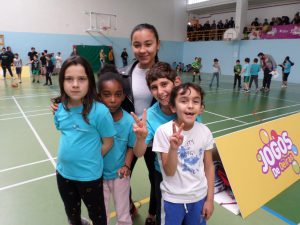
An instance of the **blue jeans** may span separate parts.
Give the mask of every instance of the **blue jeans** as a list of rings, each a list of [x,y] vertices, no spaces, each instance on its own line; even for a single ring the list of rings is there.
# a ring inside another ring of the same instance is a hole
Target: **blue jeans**
[[[215,76],[217,79],[217,87],[219,87],[219,72],[214,72],[211,80],[210,87],[212,86]]]

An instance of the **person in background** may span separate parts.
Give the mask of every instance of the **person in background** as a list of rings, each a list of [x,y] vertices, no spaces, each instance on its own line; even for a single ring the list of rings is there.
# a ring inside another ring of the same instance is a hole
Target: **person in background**
[[[251,91],[251,87],[253,82],[254,81],[256,88],[256,92],[259,92],[258,83],[258,76],[260,69],[260,65],[258,64],[258,60],[259,59],[255,58],[254,57],[253,64],[251,64],[250,69],[250,76],[251,74],[249,88]]]
[[[19,58],[19,54],[17,53],[15,53],[14,58],[14,68],[15,66],[16,73],[18,77],[19,83],[22,83],[21,75],[22,73],[22,67],[23,65],[22,60],[23,59]]]
[[[235,89],[237,81],[238,81],[238,87],[239,89],[242,88],[241,85],[241,75],[242,67],[240,63],[240,60],[236,60],[236,65],[234,67],[234,83],[233,88]]]
[[[213,67],[212,65],[213,71],[213,75],[209,86],[210,86],[211,89],[215,76],[217,80],[217,89],[219,86],[219,79],[221,72],[221,68],[219,62],[219,61],[216,57],[213,61]]]
[[[126,48],[124,48],[121,55],[123,66],[124,67],[128,65],[128,54],[126,50]]]
[[[260,59],[260,64],[262,69],[264,73],[263,81],[261,91],[265,92],[269,92],[272,78],[272,74],[271,72],[275,73],[277,66],[277,64],[272,55],[263,53],[264,52],[261,52],[257,55]]]
[[[282,80],[282,86],[280,87],[284,88],[288,87],[287,86],[288,77],[290,73],[291,69],[291,68],[294,64],[290,59],[290,57],[288,56],[286,56],[283,63],[279,66],[281,66],[283,71]]]

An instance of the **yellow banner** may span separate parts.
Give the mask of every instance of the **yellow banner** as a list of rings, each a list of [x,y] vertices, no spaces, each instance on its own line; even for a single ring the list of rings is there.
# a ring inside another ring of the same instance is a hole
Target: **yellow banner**
[[[217,138],[216,139],[216,144],[234,194],[241,212],[243,218],[245,218],[298,180],[300,176],[300,158],[299,154],[300,142],[300,112],[293,115],[262,124],[240,131]]]

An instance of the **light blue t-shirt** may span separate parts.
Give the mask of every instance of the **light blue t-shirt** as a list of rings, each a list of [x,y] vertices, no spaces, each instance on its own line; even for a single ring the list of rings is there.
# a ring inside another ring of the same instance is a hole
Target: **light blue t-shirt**
[[[103,168],[103,158],[101,152],[102,143],[100,138],[107,137],[113,137],[116,133],[114,128],[112,116],[107,108],[102,103],[94,102],[91,110],[88,116],[89,124],[84,121],[81,113],[83,109],[83,106],[74,107],[70,108],[70,111],[66,111],[61,103],[59,105],[54,117],[54,121],[57,129],[61,131],[61,135],[58,149],[57,170],[64,178],[77,181],[92,181],[98,179],[102,176]]]
[[[283,65],[285,66],[284,71],[284,73],[290,73],[291,67],[292,66],[290,62],[287,62]]]
[[[118,121],[114,122],[114,126],[117,133],[114,137],[114,144],[108,153],[104,156],[104,160],[103,179],[108,180],[116,179],[118,176],[117,171],[124,165],[126,154],[128,148],[133,148],[134,144],[135,144],[136,136],[133,130],[133,126],[134,120],[130,114],[123,110],[122,109],[123,114],[122,118]]]
[[[251,63],[250,73],[252,76],[255,75],[257,76],[260,70],[260,65],[256,63],[252,64]]]
[[[159,126],[168,122],[175,119],[176,118],[176,114],[167,115],[162,111],[160,107],[159,102],[154,103],[148,110],[147,108],[147,124],[148,134],[145,141],[148,145],[153,139],[156,131]],[[156,155],[154,164],[155,166],[155,170],[159,172],[161,172],[157,156]],[[196,120],[198,122],[202,122],[202,117],[203,116],[199,115]]]
[[[243,74],[245,77],[250,76],[250,65],[247,63],[243,65],[244,73]]]

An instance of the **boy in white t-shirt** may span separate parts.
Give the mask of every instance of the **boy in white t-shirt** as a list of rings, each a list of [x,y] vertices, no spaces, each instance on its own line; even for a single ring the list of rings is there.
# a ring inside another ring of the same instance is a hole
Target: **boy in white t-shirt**
[[[212,134],[208,128],[201,123],[195,123],[197,116],[202,113],[204,106],[203,98],[204,93],[198,85],[191,83],[185,83],[173,88],[170,98],[170,105],[173,112],[177,114],[176,119],[160,126],[155,133],[153,145],[153,151],[158,152],[159,159],[163,180],[160,185],[161,189],[163,202],[161,224],[168,225],[179,225],[183,224],[190,225],[204,225],[211,216],[214,208],[213,202],[214,188],[214,168],[212,158],[212,150],[214,147],[214,142]]]

